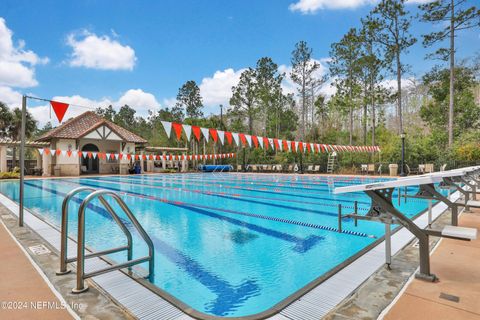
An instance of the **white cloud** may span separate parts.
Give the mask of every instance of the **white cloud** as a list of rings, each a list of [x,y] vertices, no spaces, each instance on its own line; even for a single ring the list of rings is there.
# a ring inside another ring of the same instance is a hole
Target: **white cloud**
[[[161,103],[158,102],[153,94],[145,92],[140,89],[130,89],[124,93],[122,97],[116,102],[116,105],[121,106],[126,104],[135,109],[139,113],[145,114],[147,110],[159,108]]]
[[[361,6],[367,5],[371,5],[375,4],[379,2],[379,0],[298,0],[298,2],[289,5],[289,9],[294,12],[298,11],[303,14],[314,14],[320,10],[329,9],[354,9]],[[407,0],[407,4],[419,4],[428,3],[434,0]]]
[[[303,14],[311,14],[315,13],[319,10],[326,9],[351,9],[368,4],[373,4],[377,2],[377,0],[339,0],[341,1],[333,0],[300,0],[297,2],[289,5],[289,9],[294,12],[297,11]]]
[[[81,34],[70,34],[67,38],[67,43],[73,50],[71,57],[68,63],[72,66],[77,67],[82,67],[105,70],[132,70],[137,59],[135,55],[135,51],[128,45],[123,45],[106,35],[102,36],[98,36],[89,32],[84,30]]]
[[[37,85],[38,83],[35,77],[35,65],[48,63],[48,58],[41,58],[32,51],[24,49],[25,45],[24,41],[20,40],[16,46],[13,42],[13,32],[8,28],[4,19],[0,17],[0,85],[12,87],[32,87]]]
[[[6,104],[8,107],[13,108],[21,107],[22,99],[22,95],[20,92],[16,91],[9,87],[4,86],[0,86],[0,101]]]
[[[86,111],[93,110],[98,107],[104,108],[110,105],[114,106],[117,110],[122,106],[126,104],[133,108],[137,112],[136,115],[145,116],[148,114],[148,110],[159,108],[160,104],[153,94],[144,91],[140,89],[130,89],[123,93],[117,100],[105,97],[100,99],[90,99],[79,95],[67,96],[54,96],[51,100],[72,104],[72,106],[68,109],[64,119],[66,120],[76,116]],[[50,110],[50,104],[43,104],[41,105],[29,107],[29,110],[41,126],[50,121],[53,126],[57,126],[58,122],[54,114]],[[1,86],[0,89],[0,100],[2,99],[3,93]],[[34,100],[28,100],[30,101],[34,104]],[[16,98],[13,94],[12,98]]]
[[[232,94],[232,87],[238,84],[241,73],[246,69],[240,69],[236,71],[231,68],[229,68],[222,71],[216,71],[212,77],[207,77],[203,78],[199,86],[205,107],[207,115],[209,112],[218,113],[218,106],[221,104],[228,107],[230,98]]]

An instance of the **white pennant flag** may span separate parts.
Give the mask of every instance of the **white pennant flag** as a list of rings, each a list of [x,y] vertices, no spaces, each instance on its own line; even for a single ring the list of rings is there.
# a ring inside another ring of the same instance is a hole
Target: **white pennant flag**
[[[44,150],[43,148],[39,148],[38,150],[41,156],[42,154],[43,156]]]
[[[251,135],[249,135],[245,134],[245,137],[250,147],[252,146],[252,139]]]
[[[88,152],[82,152],[83,158],[87,158],[88,154]]]
[[[217,130],[217,133],[222,145],[224,144],[224,142],[225,132],[223,131]]]
[[[170,122],[165,121],[161,121],[162,124],[166,133],[168,138],[170,138],[171,134],[172,123]]]
[[[261,148],[263,149],[264,148],[264,144],[263,137],[258,137],[257,135],[257,139]]]
[[[232,136],[237,146],[240,146],[239,141],[239,137],[238,133],[233,133],[232,131]]]
[[[310,143],[310,152],[313,153],[315,152],[314,145],[313,143]]]
[[[92,152],[93,159],[96,159],[97,156],[97,152]]]
[[[295,141],[295,150],[293,151],[298,151],[299,143],[298,141]]]
[[[272,138],[268,138],[269,143],[272,149],[275,149],[274,143]]]
[[[189,125],[183,124],[182,126],[187,138],[187,142],[188,141],[190,140],[191,132],[191,125]]]
[[[205,128],[200,128],[202,133],[208,143],[209,137],[209,129]]]
[[[291,151],[291,141],[287,140],[287,145],[288,151]]]
[[[65,150],[62,150],[61,153],[61,155],[65,157],[67,153]]]
[[[283,151],[283,140],[278,140],[279,147],[280,151]]]
[[[118,160],[119,158],[119,154],[115,153],[117,154],[114,154],[115,159]]]

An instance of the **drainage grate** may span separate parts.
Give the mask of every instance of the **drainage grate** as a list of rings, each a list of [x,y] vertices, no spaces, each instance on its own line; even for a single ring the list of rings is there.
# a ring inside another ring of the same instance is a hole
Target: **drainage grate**
[[[454,302],[458,303],[460,301],[460,297],[453,295],[442,292],[441,291],[439,298]]]
[[[31,252],[35,255],[39,255],[48,254],[52,252],[47,248],[47,247],[42,244],[38,245],[28,247]]]

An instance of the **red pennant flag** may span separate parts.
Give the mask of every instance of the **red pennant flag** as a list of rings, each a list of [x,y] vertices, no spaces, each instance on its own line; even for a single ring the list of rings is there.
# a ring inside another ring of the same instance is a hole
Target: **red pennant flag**
[[[173,160],[173,157],[171,153],[169,156],[169,160]]]
[[[131,154],[127,154],[127,159],[130,160],[131,158]]]
[[[71,149],[70,151],[69,149],[67,152],[68,157],[71,157],[72,153]]]
[[[45,148],[44,151],[45,154],[48,155],[50,154],[50,149],[49,148]]]
[[[245,135],[242,133],[240,133],[239,136],[241,141],[243,145],[246,145],[247,143]]]
[[[182,125],[178,123],[172,123],[172,126],[176,135],[178,141],[179,140],[181,139],[182,131]]]
[[[215,143],[216,141],[217,143],[218,138],[218,134],[216,129],[210,128],[209,131],[211,136]]]
[[[87,155],[88,158],[91,159],[93,155],[92,156],[92,152],[88,152]]]
[[[274,141],[273,139],[274,145],[277,151],[278,150],[280,149],[280,145],[279,144],[278,139],[274,139]]]
[[[57,157],[58,156],[61,154],[61,150],[59,149],[57,149],[55,153]]]
[[[227,132],[226,130],[225,135],[225,136],[229,145],[232,145],[232,134],[231,132]]]
[[[295,141],[291,141],[291,148],[292,152],[296,152],[296,146]]]
[[[82,151],[77,151],[78,156],[81,157],[82,155]]]
[[[192,130],[194,134],[195,138],[196,136],[197,141],[200,141],[201,135],[201,131],[200,127],[196,126],[192,126]]]
[[[307,150],[310,154],[312,152],[310,143],[306,143],[307,149]]]
[[[288,151],[288,144],[287,140],[283,140],[283,149],[284,151]]]
[[[258,141],[258,137],[253,135],[252,136],[252,140],[255,147],[256,148],[258,148],[259,143]]]
[[[50,103],[52,107],[59,122],[63,122],[62,121],[67,110],[69,106],[69,104],[54,101],[50,101]]]
[[[119,155],[119,159],[122,160],[123,156],[123,153],[120,153]]]
[[[269,149],[269,141],[267,137],[263,137],[263,141],[264,149],[267,150]]]

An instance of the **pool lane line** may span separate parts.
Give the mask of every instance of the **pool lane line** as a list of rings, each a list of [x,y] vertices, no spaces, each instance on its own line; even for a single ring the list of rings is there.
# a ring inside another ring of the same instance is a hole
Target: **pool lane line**
[[[328,179],[324,180],[292,179],[278,179],[271,177],[275,179],[260,179],[255,176],[252,176],[247,178],[236,176],[238,175],[232,174],[217,176],[218,175],[213,176],[199,175],[193,174],[188,176],[191,178],[203,180],[205,179],[217,181],[237,181],[252,182],[252,180],[256,182],[266,182],[285,183],[303,185],[319,185],[342,184],[346,184],[351,185],[353,181],[360,183],[365,183],[365,180],[355,178],[349,179]],[[383,181],[381,180],[367,179],[373,182]]]
[[[344,199],[336,199],[323,197],[311,196],[305,194],[317,194],[319,193],[305,192],[301,192],[304,194],[289,193],[283,192],[283,190],[279,190],[274,188],[270,188],[270,192],[268,188],[257,189],[253,188],[232,186],[220,185],[222,188],[231,189],[261,193],[280,195],[284,195],[292,197],[298,197],[310,199],[330,201],[340,201],[353,203],[356,200]],[[209,187],[219,187],[219,185],[209,183],[189,182],[189,184],[193,184],[198,186]],[[150,179],[147,181],[156,182],[162,182],[167,183],[171,185],[175,184],[178,185],[182,185],[182,184],[173,180],[168,181],[155,179],[156,180]],[[370,202],[362,201],[356,201],[360,204],[370,205]],[[118,177],[116,176],[111,178],[119,179],[124,177]],[[353,206],[348,207],[344,206],[342,207],[353,209]],[[100,179],[94,178],[89,178],[91,179],[100,181]],[[79,178],[80,180],[86,178]],[[141,179],[135,179],[139,181]]]
[[[199,208],[246,216],[267,220],[291,224],[328,231],[369,238],[375,238],[375,236],[362,232],[341,229],[341,231],[337,228],[316,224],[309,223],[288,219],[279,218],[263,215],[227,209],[213,207],[202,205],[187,203],[180,201],[175,201],[143,194],[138,192],[126,191],[116,188],[100,186],[92,184],[84,183],[82,184],[69,181],[61,181],[61,182],[70,184],[91,186],[92,187],[102,188],[119,192],[119,193],[133,197],[140,197],[173,205],[178,207],[187,208],[191,210],[194,208]],[[223,218],[234,224],[241,225],[247,224],[257,228],[267,229],[266,232],[273,231],[272,235],[281,232],[271,229],[269,229],[242,221],[223,216],[210,211],[206,211],[202,213],[209,212],[209,216],[223,220]],[[301,239],[295,236],[284,234],[288,236],[289,241],[299,243],[302,241],[308,242],[308,238],[304,239]],[[303,249],[303,245],[299,247]],[[298,251],[298,247],[294,248]]]
[[[296,202],[286,199],[273,199],[266,197],[251,196],[239,194],[232,194],[220,192],[206,191],[184,188],[160,186],[156,186],[142,183],[135,183],[136,186],[140,186],[153,189],[159,189],[173,191],[189,192],[194,193],[210,196],[218,197],[238,201],[243,201],[263,205],[276,207],[284,209],[306,212],[322,215],[337,217],[339,214],[326,211],[316,210],[307,208],[303,208],[295,207],[273,203],[263,202],[262,201],[245,199],[243,198],[256,198],[265,199],[271,201],[281,201]],[[131,183],[123,182],[126,180],[117,180],[95,179],[84,178],[83,180],[94,181],[99,181],[106,183],[121,185],[132,185]],[[339,204],[328,204],[312,203],[318,205],[329,205],[336,208]],[[299,201],[295,201],[304,204],[308,202]],[[366,208],[358,208],[361,210],[369,210]]]
[[[272,187],[286,189],[284,188],[291,189],[301,190],[318,191],[326,191],[332,189],[324,184],[320,184],[317,186],[324,186],[321,188],[317,188],[306,186],[293,186],[285,184],[271,183],[268,184],[266,183],[249,182],[249,183],[235,181],[229,180],[222,180],[221,183],[234,185],[255,186]],[[199,179],[185,178],[189,180],[182,179],[182,181],[204,181],[206,180]],[[219,182],[218,180],[208,179],[208,181],[215,182]],[[337,185],[343,185],[343,184],[337,183]],[[360,192],[356,192],[354,193],[361,194]],[[139,179],[143,179],[140,176]],[[350,184],[344,184],[346,185],[352,185]]]
[[[217,295],[217,299],[212,302],[210,312],[220,316],[226,314],[239,303],[243,302],[247,299],[258,294],[260,288],[255,280],[249,279],[245,280],[239,285],[233,285],[219,276],[209,271],[198,262],[192,258],[153,235],[149,234],[154,244],[155,249],[173,263],[183,270],[193,278],[206,287],[212,292]],[[66,197],[66,193],[42,186],[40,186],[25,180],[25,184],[51,193],[62,197]],[[91,203],[86,206],[97,213],[111,221],[113,220],[109,213],[103,208]],[[133,228],[131,222],[119,216],[122,221],[129,229]],[[79,205],[84,201],[77,196],[75,196],[71,199]]]

